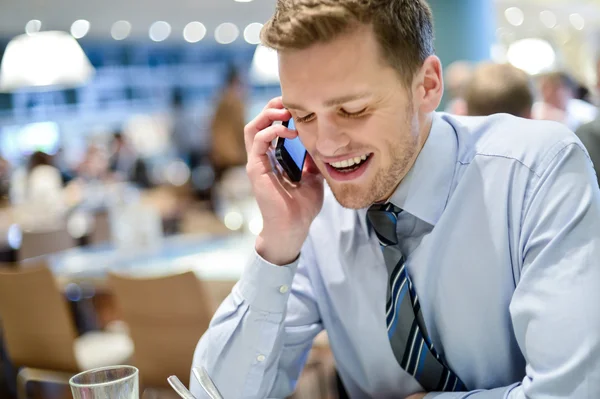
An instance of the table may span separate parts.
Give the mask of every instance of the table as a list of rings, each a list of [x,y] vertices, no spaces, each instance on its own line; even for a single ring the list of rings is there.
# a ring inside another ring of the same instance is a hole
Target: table
[[[234,284],[238,281],[246,264],[253,253],[255,237],[251,235],[234,235],[215,237],[209,237],[205,235],[181,235],[164,238],[158,246],[152,248],[120,249],[108,244],[89,247],[79,247],[44,256],[57,280],[63,288],[73,284],[91,287],[96,291],[107,290],[106,281],[108,273],[111,272],[144,278],[179,273],[191,270],[195,272],[200,279],[207,282],[206,286],[215,302],[220,303],[229,293]]]

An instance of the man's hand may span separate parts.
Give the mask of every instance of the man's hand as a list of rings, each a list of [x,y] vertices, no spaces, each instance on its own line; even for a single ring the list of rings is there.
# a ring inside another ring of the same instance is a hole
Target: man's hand
[[[416,393],[418,394],[414,394],[406,398],[407,399],[423,399],[428,394],[426,393]]]
[[[296,259],[305,240],[312,222],[319,212],[323,204],[324,188],[323,178],[311,157],[307,155],[301,182],[293,185],[273,170],[269,156],[272,141],[279,136],[288,139],[296,138],[298,133],[281,125],[272,125],[274,121],[288,121],[291,116],[290,112],[283,108],[282,99],[278,97],[270,101],[261,113],[245,127],[245,140],[248,157],[247,171],[263,220],[263,230],[257,238],[256,249],[259,255],[269,262],[278,265],[284,265],[290,263]]]

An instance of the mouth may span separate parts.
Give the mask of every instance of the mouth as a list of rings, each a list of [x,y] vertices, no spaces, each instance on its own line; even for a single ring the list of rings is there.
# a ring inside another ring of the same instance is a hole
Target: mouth
[[[339,162],[325,163],[327,169],[330,175],[334,180],[341,181],[350,181],[359,178],[366,170],[374,154],[370,153],[340,161]]]

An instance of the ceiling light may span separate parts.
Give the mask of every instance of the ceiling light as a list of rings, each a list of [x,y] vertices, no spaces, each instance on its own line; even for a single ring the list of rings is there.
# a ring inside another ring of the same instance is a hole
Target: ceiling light
[[[83,20],[78,20],[73,23],[71,27],[71,34],[74,38],[78,39],[82,38],[88,34],[90,27],[90,22],[82,19]]]
[[[524,16],[523,12],[520,8],[516,7],[510,7],[505,10],[505,16],[508,22],[513,25],[515,26],[519,26],[523,24],[524,20]]]
[[[152,40],[156,42],[160,42],[166,40],[169,36],[171,32],[171,26],[167,22],[163,21],[155,21],[151,26],[149,30],[149,36]]]
[[[94,70],[87,57],[76,40],[66,32],[54,31],[46,31],[31,35],[24,34],[16,37],[10,41],[6,48],[0,69],[0,90],[7,92],[25,88],[56,86],[62,88],[75,87],[84,84],[93,76]]]
[[[41,29],[42,24],[40,20],[31,20],[26,24],[25,29],[26,34],[31,35],[40,31]]]
[[[222,23],[216,28],[215,33],[215,39],[218,43],[223,44],[227,44],[231,43],[235,41],[239,35],[239,29],[235,24],[231,23]]]
[[[579,14],[578,13],[574,13],[569,16],[569,19],[573,27],[577,30],[583,30],[583,29],[585,25],[585,21],[583,17]]]
[[[122,20],[116,22],[112,25],[111,32],[111,36],[116,40],[123,40],[127,38],[131,32],[131,24],[127,21]]]
[[[207,31],[205,26],[200,22],[195,21],[187,24],[184,29],[183,34],[184,38],[187,42],[194,43],[198,42],[205,37]]]
[[[507,58],[510,63],[516,67],[522,69],[530,74],[534,75],[546,70],[550,70],[554,65],[556,57],[555,51],[547,41],[533,38],[518,40],[510,46],[507,52]]]
[[[245,28],[244,33],[244,40],[250,44],[259,44],[260,42],[260,33],[263,26],[263,24],[259,23],[251,23]]]
[[[555,27],[557,23],[557,19],[556,15],[552,12],[548,10],[547,10],[540,12],[540,19],[543,24],[548,28],[553,28]]]

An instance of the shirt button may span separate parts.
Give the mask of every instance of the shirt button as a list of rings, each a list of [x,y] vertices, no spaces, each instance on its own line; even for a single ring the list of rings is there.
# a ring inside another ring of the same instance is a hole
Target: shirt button
[[[289,286],[287,285],[283,285],[279,288],[279,292],[282,294],[284,294],[288,292],[289,288]]]
[[[257,355],[257,361],[260,362],[264,362],[266,359],[267,358],[263,355],[259,355],[258,357]]]

